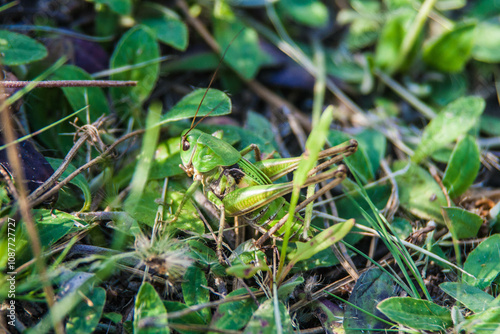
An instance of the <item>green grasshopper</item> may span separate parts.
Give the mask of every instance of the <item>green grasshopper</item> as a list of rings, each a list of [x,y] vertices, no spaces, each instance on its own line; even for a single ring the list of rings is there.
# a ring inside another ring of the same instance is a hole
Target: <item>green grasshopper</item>
[[[273,236],[282,237],[284,233],[283,218],[287,216],[289,205],[283,196],[291,192],[293,188],[292,182],[273,184],[276,180],[296,169],[302,157],[260,160],[260,151],[254,143],[240,152],[222,139],[222,132],[218,131],[211,135],[196,129],[193,121],[191,127],[182,132],[180,145],[182,165],[179,165],[194,182],[188,189],[171,222],[178,218],[184,204],[198,187],[202,184],[207,198],[220,210],[220,221],[217,245],[217,252],[219,259],[223,264],[222,251],[222,239],[226,216],[241,218],[254,228],[263,233],[269,233],[269,230],[278,230]],[[329,188],[339,184],[345,178],[346,172],[345,166],[341,165],[334,169],[312,176],[327,167],[339,162],[346,156],[353,154],[357,149],[357,143],[354,139],[347,142],[320,152],[319,159],[330,158],[311,171],[304,187],[331,179]],[[292,239],[301,234],[304,225],[302,217],[296,212],[292,231]],[[253,150],[257,161],[253,164],[243,156]],[[317,198],[317,196],[310,198],[309,202]]]

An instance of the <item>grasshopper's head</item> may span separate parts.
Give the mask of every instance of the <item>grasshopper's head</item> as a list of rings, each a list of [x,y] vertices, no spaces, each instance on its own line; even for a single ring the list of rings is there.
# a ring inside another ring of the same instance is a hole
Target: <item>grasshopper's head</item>
[[[180,148],[180,152],[182,163],[181,168],[186,172],[189,177],[193,176],[197,171],[192,161],[195,159],[195,154],[197,149],[197,145],[198,139],[203,132],[195,129],[187,129],[182,132],[181,139]]]

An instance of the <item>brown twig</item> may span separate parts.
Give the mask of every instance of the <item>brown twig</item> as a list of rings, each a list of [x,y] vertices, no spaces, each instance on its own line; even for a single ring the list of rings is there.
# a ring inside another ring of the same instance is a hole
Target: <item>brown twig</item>
[[[130,133],[118,139],[111,145],[100,155],[85,164],[77,169],[62,181],[38,198],[34,200],[31,204],[33,206],[39,205],[52,196],[61,188],[66,185],[74,178],[85,170],[89,168],[98,163],[102,162],[107,156],[111,154],[116,147],[118,145],[124,141],[142,133],[146,131],[141,129]]]
[[[80,148],[81,148],[91,135],[90,133],[84,132],[68,153],[59,167],[49,178],[32,193],[28,197],[28,201],[32,202],[56,183],[59,178],[64,172],[67,168],[74,157],[77,153]],[[100,117],[92,126],[96,128],[100,127],[104,121],[104,118]]]
[[[42,81],[36,82],[35,88],[54,88],[77,87],[115,87],[136,86],[138,81],[126,81],[104,80],[49,80],[47,81]],[[6,88],[22,88],[28,85],[33,83],[33,81],[0,81],[0,86]]]

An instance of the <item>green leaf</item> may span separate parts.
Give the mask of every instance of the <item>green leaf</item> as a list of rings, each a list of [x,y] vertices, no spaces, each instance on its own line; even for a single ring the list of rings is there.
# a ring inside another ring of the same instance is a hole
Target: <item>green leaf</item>
[[[67,213],[55,210],[37,209],[39,210],[34,210],[33,215],[36,222],[41,244],[45,247],[48,248],[71,231],[76,222],[83,225],[87,225],[85,223],[74,216]]]
[[[226,269],[227,274],[242,278],[250,278],[260,271],[268,271],[270,270],[266,263],[266,258],[264,253],[254,245],[254,240],[248,240],[237,247],[232,253],[229,259],[231,266]]]
[[[14,66],[26,64],[45,58],[47,55],[47,51],[44,45],[24,35],[4,30],[0,30],[0,61],[1,65]]]
[[[136,87],[111,87],[110,92],[111,96],[118,110],[122,112],[138,109],[144,100],[148,98],[155,85],[159,75],[159,63],[151,63],[141,66],[110,75],[112,80],[134,80],[139,82]],[[118,43],[111,58],[110,66],[113,70],[121,67],[141,64],[155,60],[159,57],[159,48],[157,43],[150,32],[149,28],[140,25],[131,29],[124,34]]]
[[[168,325],[167,314],[166,310],[158,294],[152,285],[145,281],[141,286],[136,297],[134,313],[134,333],[139,334],[146,334],[153,333],[166,334],[170,333]],[[154,321],[148,321],[149,326],[145,327],[141,322],[143,319],[153,317],[155,317]]]
[[[500,234],[494,234],[477,246],[468,256],[464,264],[464,270],[476,277],[474,278],[467,275],[463,275],[463,279],[464,283],[483,289],[489,286],[493,282],[500,272],[500,254],[498,248],[500,244]]]
[[[312,238],[312,239],[306,242],[297,242],[297,251],[291,255],[290,263],[296,263],[300,261],[308,259],[317,253],[329,247],[342,239],[351,230],[355,223],[354,219],[350,219],[350,220],[340,223],[334,225],[326,229]]]
[[[376,174],[380,166],[380,162],[384,157],[386,152],[387,142],[386,138],[381,132],[369,129],[368,129],[361,132],[354,137],[358,141],[359,147],[363,148],[364,153],[367,157],[371,168],[371,174],[373,178]]]
[[[477,23],[464,23],[462,24],[458,24],[450,31],[446,32],[424,47],[423,54],[423,60],[432,67],[444,72],[458,72],[462,71],[470,56],[474,42],[474,31]]]
[[[79,174],[69,182],[69,183],[74,185],[80,189],[83,193],[85,201],[80,211],[86,211],[90,209],[91,202],[92,200],[92,196],[89,185],[83,174]],[[45,158],[50,164],[54,170],[57,170],[62,163],[63,163],[63,159],[58,159],[47,157]],[[76,171],[76,167],[71,164],[69,164],[65,171],[62,174],[58,180],[62,181],[72,173]]]
[[[206,277],[203,271],[199,268],[195,266],[189,267],[184,275],[182,285],[182,291],[185,303],[189,306],[193,306],[209,302],[210,298],[207,281]],[[210,321],[211,314],[209,308],[205,308],[199,312],[203,317],[207,323]]]
[[[106,296],[106,291],[102,288],[99,287],[94,289],[86,296],[89,300],[84,300],[75,308],[70,313],[66,325],[66,334],[82,334],[93,333],[98,324],[101,317],[105,302]]]
[[[162,103],[158,101],[153,101],[149,107],[146,122],[146,131],[143,138],[141,149],[131,183],[130,184],[130,191],[124,203],[124,210],[130,213],[134,211],[139,202],[148,181],[148,176],[154,157],[160,130],[160,127],[156,125],[161,116],[162,107]]]
[[[114,12],[121,15],[130,15],[131,13],[132,5],[131,0],[91,0],[97,3],[102,4],[107,6]]]
[[[197,89],[183,98],[168,112],[162,117],[159,124],[161,125],[175,121],[194,117],[199,106],[206,91],[205,89]],[[230,114],[232,106],[230,98],[223,92],[216,89],[209,89],[198,112],[197,117],[202,117],[210,113],[210,116],[218,116]]]
[[[428,82],[431,88],[431,97],[433,101],[442,107],[459,98],[466,95],[469,84],[469,80],[467,76],[463,73],[451,73],[445,74],[431,78]]]
[[[472,2],[469,14],[480,19],[496,16],[496,15],[500,14],[500,0],[476,0]]]
[[[224,61],[245,79],[251,79],[255,77],[264,58],[259,46],[258,33],[252,28],[245,27],[234,15],[228,6],[222,6],[225,13],[219,17],[214,18],[214,35],[222,51],[227,49]]]
[[[281,0],[278,4],[280,9],[288,15],[294,20],[299,23],[315,28],[322,27],[326,25],[328,21],[329,15],[328,9],[321,1],[315,0]]]
[[[494,300],[494,297],[476,287],[471,286],[467,284],[455,282],[444,282],[438,286],[446,293],[454,298],[459,302],[463,304],[472,311],[476,313],[481,312],[488,309],[488,304]]]
[[[294,187],[301,187],[306,181],[308,177],[308,174],[317,163],[320,151],[321,151],[327,139],[330,125],[333,119],[333,107],[329,106],[322,114],[320,120],[309,136],[305,144],[307,155],[303,154],[296,170],[294,173],[293,181]]]
[[[480,151],[478,146],[474,137],[467,135],[459,141],[456,145],[444,174],[443,179],[443,184],[447,189],[451,198],[456,198],[465,192],[473,183],[478,173],[480,166]]]
[[[196,312],[190,312],[181,317],[169,320],[169,322],[174,324],[193,325],[206,325],[206,323],[202,317]],[[173,312],[188,310],[189,308],[188,306],[182,303],[173,301],[162,301],[168,313]],[[198,334],[201,332],[194,330],[188,330],[176,328],[176,331],[182,334]]]
[[[396,322],[414,329],[420,330],[441,331],[452,326],[452,320],[450,310],[444,307],[439,306],[429,301],[407,297],[393,297],[383,301],[376,307],[392,320]]]
[[[460,323],[460,330],[466,333],[485,334],[498,333],[499,326],[500,312],[500,307],[492,307],[482,312],[469,316],[464,321]]]
[[[368,333],[370,329],[375,329],[379,330],[390,327],[378,319],[370,315],[359,310],[359,308],[378,317],[387,320],[377,309],[377,305],[380,301],[390,297],[394,294],[394,287],[395,283],[391,276],[378,268],[372,268],[365,273],[361,274],[349,298],[349,302],[355,306],[346,304],[344,316],[344,327],[346,334],[355,334],[360,333],[359,329],[364,328]]]
[[[350,197],[344,196],[335,202],[340,217],[345,219],[354,218],[357,224],[371,227],[370,222],[363,216],[365,211],[374,221],[376,218],[372,211],[370,206],[366,201],[363,196],[358,190],[355,190],[350,193]],[[379,210],[381,210],[386,206],[391,194],[391,188],[390,183],[368,187],[366,191],[370,199]],[[344,239],[344,241],[352,245],[358,242],[363,237],[358,233],[349,233]],[[351,232],[361,232],[355,226]]]
[[[230,302],[219,305],[215,314],[212,320],[211,326],[221,330],[240,330],[246,325],[258,307],[254,300],[250,297],[239,301]],[[233,291],[225,297],[229,298],[240,295],[248,294],[247,288],[240,288],[240,289]],[[250,288],[254,293],[258,290],[254,288]]]
[[[371,163],[371,158],[375,155],[368,156],[367,151],[370,148],[365,146],[359,143],[358,144],[358,148],[355,154],[345,158],[346,161],[348,161],[351,167],[360,177],[363,183],[366,183],[374,178],[373,169],[374,169]],[[328,145],[333,146],[338,145],[351,139],[349,135],[348,135],[343,132],[335,130],[330,130],[328,134]]]
[[[483,99],[478,97],[464,97],[456,100],[448,105],[428,124],[424,130],[421,141],[411,160],[418,163],[435,151],[445,146],[467,132],[476,125],[485,107],[485,103]]]
[[[375,54],[375,66],[392,71],[399,58],[399,55],[401,51],[401,47],[409,25],[414,16],[413,13],[406,11],[401,11],[399,14],[390,16],[387,21],[386,21],[377,44]]]
[[[463,239],[476,237],[479,230],[483,222],[482,218],[476,214],[468,211],[464,209],[456,207],[448,207],[443,209],[445,220],[449,228],[457,239]]]
[[[62,90],[66,98],[74,110],[78,110],[84,107],[88,106],[89,108],[90,121],[93,122],[103,114],[109,114],[109,109],[107,101],[103,91],[100,87],[64,87]],[[80,68],[72,65],[65,65],[56,70],[51,77],[51,80],[92,80],[92,77],[86,72]]]
[[[493,116],[484,114],[481,116],[480,123],[480,127],[481,131],[493,136],[500,136],[500,118]]]
[[[275,318],[275,312],[273,300],[267,300],[261,304],[250,320],[243,333],[244,334],[273,334],[277,333],[277,326],[281,326],[283,334],[292,334],[294,333],[291,322],[290,316],[282,302],[279,302],[279,306],[280,324],[278,325]]]
[[[404,174],[395,176],[399,190],[399,199],[401,206],[415,215],[420,218],[434,220],[439,223],[443,223],[443,218],[441,212],[441,207],[447,205],[446,199],[440,187],[431,175],[424,169],[413,163],[404,161],[396,161],[393,166],[394,172],[405,168],[409,164],[408,170]]]
[[[199,263],[199,264],[207,266],[207,268],[210,268],[210,273],[216,276],[221,277],[226,276],[225,267],[222,266],[218,261],[216,253],[213,249],[204,244],[203,242],[195,240],[188,240],[188,243],[190,251],[190,257]]]
[[[186,49],[188,42],[188,33],[186,25],[174,11],[164,6],[155,3],[147,2],[142,2],[136,15],[137,20],[143,25],[149,27],[156,39],[179,50],[183,51]]]
[[[498,24],[486,22],[480,22],[477,27],[474,38],[474,46],[472,52],[472,57],[477,60],[484,62],[491,63],[496,63],[500,62],[500,25]]]

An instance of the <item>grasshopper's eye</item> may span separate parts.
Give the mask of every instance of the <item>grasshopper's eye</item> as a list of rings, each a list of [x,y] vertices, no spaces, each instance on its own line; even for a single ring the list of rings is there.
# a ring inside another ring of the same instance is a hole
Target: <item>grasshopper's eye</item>
[[[183,151],[186,151],[190,149],[190,143],[186,140],[188,139],[184,139],[182,142],[182,147]]]

